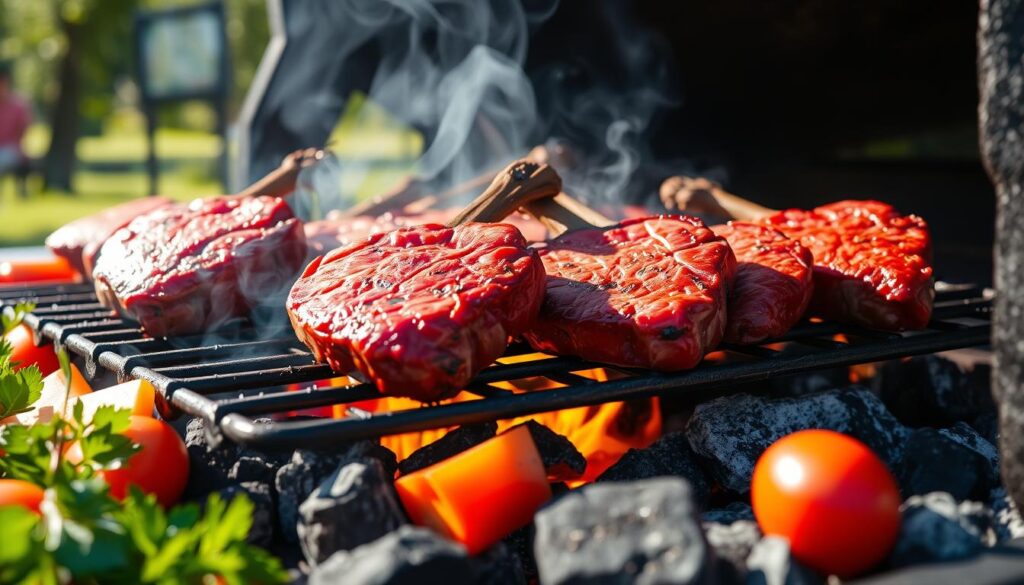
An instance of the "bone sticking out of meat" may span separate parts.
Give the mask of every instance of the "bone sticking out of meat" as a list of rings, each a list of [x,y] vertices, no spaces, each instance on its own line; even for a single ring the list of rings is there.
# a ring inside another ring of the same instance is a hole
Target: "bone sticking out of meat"
[[[503,354],[510,337],[518,335],[535,319],[544,292],[544,269],[536,253],[514,225],[477,223],[502,219],[523,202],[556,194],[561,188],[561,178],[548,166],[519,160],[498,174],[485,193],[446,225],[430,224],[398,229],[335,250],[311,263],[292,288],[286,305],[295,332],[317,358],[341,373],[357,368],[385,394],[431,401],[451,396],[464,387],[474,375]]]
[[[728,297],[728,318],[724,340],[728,342],[740,344],[751,344],[783,335],[799,321],[809,305],[813,289],[813,260],[811,252],[798,241],[788,238],[778,230],[755,223],[735,221],[724,225],[711,226],[713,231],[727,240],[737,258],[737,273]]]
[[[924,220],[915,215],[902,215],[889,205],[878,201],[842,201],[807,210],[792,209],[784,211],[771,210],[729,193],[716,186],[699,195],[685,185],[693,185],[693,179],[674,177],[662,184],[662,199],[673,202],[674,206],[688,209],[694,199],[702,201],[701,206],[715,206],[729,218],[755,222],[778,230],[808,248],[814,257],[814,290],[809,308],[809,314],[884,330],[920,329],[926,326],[930,318],[934,296],[930,234]],[[683,190],[674,195],[672,189],[681,186]],[[716,203],[707,203],[708,196]]]
[[[378,233],[389,232],[400,228],[431,223],[445,224],[459,214],[460,209],[441,209],[439,210],[427,210],[417,213],[405,215],[388,212],[376,217],[366,216],[349,217],[330,213],[326,219],[304,223],[304,227],[311,260],[315,257],[342,246],[358,242]],[[533,218],[521,213],[516,213],[503,219],[501,223],[508,223],[518,228],[529,242],[541,241],[547,238],[547,231],[544,225]]]
[[[560,235],[539,248],[547,275],[545,296],[537,322],[523,335],[538,351],[574,355],[590,360],[619,365],[674,371],[692,368],[721,341],[726,323],[726,292],[735,270],[735,258],[727,243],[694,217],[669,215],[630,219],[615,223],[562,192],[558,196],[526,204],[525,209]]]

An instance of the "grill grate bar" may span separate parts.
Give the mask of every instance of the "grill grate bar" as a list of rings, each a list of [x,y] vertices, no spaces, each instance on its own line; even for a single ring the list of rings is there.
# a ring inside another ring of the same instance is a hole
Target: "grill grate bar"
[[[23,298],[48,299],[25,321],[35,332],[65,345],[73,353],[86,358],[87,374],[94,375],[99,367],[115,372],[120,379],[138,378],[150,381],[159,390],[158,409],[167,418],[183,412],[203,417],[232,441],[268,448],[310,447],[329,440],[346,440],[500,419],[671,392],[695,400],[731,393],[740,384],[776,376],[984,344],[989,340],[991,299],[976,288],[956,287],[938,292],[932,322],[925,331],[898,334],[829,322],[810,321],[799,324],[783,337],[755,346],[724,345],[695,369],[676,373],[658,373],[632,368],[610,367],[576,358],[540,354],[522,342],[513,343],[499,362],[483,370],[465,390],[471,400],[379,413],[350,404],[379,397],[372,384],[353,382],[345,386],[314,388],[311,382],[339,376],[326,365],[314,363],[311,354],[287,331],[260,332],[244,320],[211,334],[169,339],[149,339],[138,327],[100,306],[89,284],[28,288],[0,288],[0,308]],[[342,404],[347,419],[286,420],[291,412]],[[513,391],[493,385],[526,379],[555,382],[559,388]],[[598,382],[581,373],[599,367],[615,374],[610,381]],[[286,417],[270,426],[256,424],[253,418],[270,414]],[[284,388],[293,383],[307,387],[294,391]]]

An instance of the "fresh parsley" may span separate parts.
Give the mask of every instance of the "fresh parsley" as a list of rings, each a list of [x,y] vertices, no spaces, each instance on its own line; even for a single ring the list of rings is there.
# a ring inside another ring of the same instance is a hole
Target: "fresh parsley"
[[[122,433],[130,426],[130,410],[101,405],[86,422],[82,402],[75,402],[68,417],[55,416],[48,422],[25,426],[17,424],[0,425],[0,478],[22,479],[47,488],[39,516],[18,506],[0,506],[0,583],[25,583],[47,585],[112,583],[116,584],[203,585],[214,582],[238,585],[253,583],[272,585],[288,581],[278,558],[246,542],[255,506],[243,494],[226,503],[216,494],[211,495],[202,510],[195,504],[185,504],[165,512],[153,495],[145,495],[133,485],[124,503],[114,500],[98,472],[123,466],[140,447]],[[0,343],[0,413],[24,412],[38,399],[42,383],[39,373],[24,375],[31,367],[13,373],[9,348]],[[67,413],[71,373],[68,355],[62,349],[57,353],[67,384],[63,413]],[[75,461],[66,457],[66,445],[77,445]]]
[[[10,416],[22,413],[31,410],[32,404],[39,399],[43,385],[41,373],[36,366],[32,366],[16,369],[17,364],[13,362],[11,357],[13,349],[9,341],[0,337],[0,422]],[[3,314],[5,321],[4,327],[6,331],[6,314]]]
[[[37,307],[35,303],[20,301],[10,311],[0,310],[0,327],[2,327],[2,334],[5,335],[20,325],[27,314],[32,312]]]

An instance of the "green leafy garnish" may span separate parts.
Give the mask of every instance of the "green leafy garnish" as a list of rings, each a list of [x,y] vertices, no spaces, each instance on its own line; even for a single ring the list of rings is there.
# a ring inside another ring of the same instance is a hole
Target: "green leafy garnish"
[[[0,548],[0,582],[64,583],[73,578],[76,583],[147,584],[199,584],[209,582],[210,576],[218,576],[229,584],[263,583],[269,585],[287,582],[287,576],[279,561],[263,550],[244,542],[252,521],[253,504],[243,495],[236,496],[231,502],[224,502],[216,493],[210,496],[202,513],[196,503],[178,506],[166,513],[153,495],[145,495],[133,486],[123,504],[112,500],[101,480],[78,480],[48,492],[42,518],[20,508],[0,508],[0,540],[6,544]]]
[[[9,343],[5,340],[0,343],[0,421],[10,416],[22,413],[31,410],[32,405],[39,399],[43,387],[42,376],[38,368],[34,365],[15,371],[15,366],[10,359],[11,351]]]
[[[2,334],[5,335],[20,325],[26,315],[35,309],[37,304],[23,301],[16,304],[11,311],[0,311],[0,326],[2,326]]]

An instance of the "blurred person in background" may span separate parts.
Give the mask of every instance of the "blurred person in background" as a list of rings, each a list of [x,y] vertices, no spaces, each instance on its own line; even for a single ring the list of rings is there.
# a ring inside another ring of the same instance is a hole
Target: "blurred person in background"
[[[25,159],[21,144],[26,131],[31,122],[31,110],[27,102],[12,90],[12,68],[9,62],[0,62],[0,175],[11,173],[18,170],[23,166]]]

